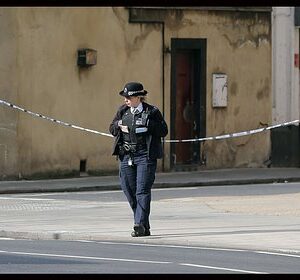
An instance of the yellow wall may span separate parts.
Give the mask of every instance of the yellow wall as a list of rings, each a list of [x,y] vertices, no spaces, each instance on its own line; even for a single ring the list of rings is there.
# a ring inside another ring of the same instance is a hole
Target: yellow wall
[[[271,35],[270,16],[258,14],[254,16],[244,12],[240,13],[216,11],[189,11],[180,16],[174,12],[172,18],[170,14],[170,22],[166,21],[166,46],[170,45],[170,38],[207,38],[207,76],[206,131],[206,136],[213,136],[253,129],[271,124],[272,105],[271,78]],[[271,145],[269,132],[224,140],[201,142],[203,156],[206,160],[206,168],[256,167],[262,167],[269,158]],[[212,108],[212,73],[225,73],[228,77],[228,106],[224,108]],[[166,82],[165,86],[167,95],[166,115],[170,116],[170,62],[170,57],[166,57]]]
[[[17,65],[16,52],[17,54],[16,35],[17,29],[14,20],[14,12],[9,9],[0,9],[0,99],[16,101],[17,97],[18,85],[16,80],[17,70]],[[5,178],[9,174],[13,174],[17,175],[18,167],[18,155],[17,132],[17,127],[18,115],[9,108],[1,105],[0,110],[0,178]]]
[[[162,109],[162,28],[160,24],[133,24],[128,22],[128,9],[120,7],[91,8],[0,8],[0,56],[2,61],[0,83],[0,99],[4,99],[32,111],[80,126],[108,133],[108,127],[117,108],[124,102],[118,93],[128,81],[141,81],[149,93],[146,100]],[[271,63],[270,20],[259,16],[246,17],[232,12],[223,12],[195,11],[190,9],[180,13],[172,11],[166,12],[165,25],[165,46],[170,46],[171,38],[207,38],[207,136],[256,128],[263,124],[271,124]],[[111,156],[113,139],[62,126],[1,106],[0,111],[2,122],[0,126],[0,175],[30,176],[37,173],[47,174],[53,172],[79,170],[79,160],[87,159],[87,171],[106,171],[118,169],[118,162]],[[248,166],[261,166],[268,157],[270,150],[270,141],[268,133],[233,139],[202,143],[207,162],[206,168],[218,168]],[[228,108],[212,108],[212,75],[216,72],[225,72],[228,76]],[[98,64],[87,69],[80,69],[77,65],[77,49],[86,47],[98,50]],[[165,112],[166,120],[170,127],[170,87],[171,59],[170,54],[165,54]],[[169,145],[165,144],[165,167],[168,171],[169,155]]]

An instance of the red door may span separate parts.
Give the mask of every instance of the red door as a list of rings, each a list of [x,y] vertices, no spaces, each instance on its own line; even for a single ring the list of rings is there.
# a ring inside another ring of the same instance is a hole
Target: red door
[[[176,54],[176,96],[175,133],[175,139],[190,139],[194,138],[194,110],[193,105],[194,101],[193,90],[193,64],[192,55],[191,51],[178,51]],[[192,162],[193,154],[192,156],[193,151],[192,142],[187,142],[183,143],[176,143],[175,147],[174,164],[187,164]]]
[[[184,38],[171,38],[171,115],[170,134],[172,141],[170,147],[171,156],[170,157],[170,163],[171,169],[179,171],[184,170],[197,170],[199,166],[205,164],[205,155],[201,158],[201,146],[199,141],[191,141],[201,137],[205,137],[206,133],[206,39]],[[192,140],[184,142],[178,142],[175,140]]]

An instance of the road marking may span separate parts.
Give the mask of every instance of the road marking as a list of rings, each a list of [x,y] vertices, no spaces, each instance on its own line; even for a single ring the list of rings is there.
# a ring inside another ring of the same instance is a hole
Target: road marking
[[[16,240],[14,238],[0,237],[0,240]]]
[[[48,193],[36,193],[30,194],[32,193],[13,194],[13,197],[24,196],[34,197],[35,196],[55,196],[60,195],[64,196],[68,194],[69,193],[63,192],[50,192]],[[78,194],[82,195],[87,194],[85,195],[96,194],[106,194],[119,192],[120,193],[124,191],[118,190],[112,190],[110,191],[80,191],[74,192],[72,190],[72,194]]]
[[[243,273],[261,274],[269,274],[266,272],[262,272],[246,270],[234,269],[222,267],[209,266],[203,265],[194,264],[184,263],[180,263],[180,265],[187,266],[198,267],[211,269],[222,270],[238,272]]]
[[[300,255],[297,255],[285,253],[270,252],[262,251],[253,251],[260,254],[268,254],[273,255],[284,256],[291,257],[300,258]],[[300,251],[295,251],[298,252]]]
[[[45,198],[47,199],[43,198],[31,198],[15,197],[6,197],[0,196],[0,199],[7,200],[23,200],[34,201],[38,201],[43,200],[43,201],[47,200],[51,200],[52,201],[57,199]]]
[[[173,262],[170,262],[159,261],[145,260],[132,259],[112,258],[96,257],[88,256],[68,255],[58,254],[38,253],[27,252],[11,251],[0,250],[0,253],[16,254],[21,255],[31,255],[36,256],[55,257],[70,258],[85,259],[98,260],[113,261],[132,262],[146,263],[163,264],[169,264]]]
[[[262,251],[247,249],[224,248],[218,247],[208,247],[194,246],[174,245],[153,244],[145,243],[136,243],[124,242],[104,241],[83,240],[71,240],[71,242],[92,242],[102,244],[123,245],[139,246],[150,247],[160,247],[173,248],[194,249],[203,250],[220,251],[241,252],[249,252],[262,254],[273,255],[283,256],[290,257],[300,258],[300,255],[290,254],[286,253],[282,253],[283,249],[281,249],[281,252]],[[297,250],[296,253],[298,252]]]
[[[14,251],[12,251],[0,250],[0,253],[14,254],[23,255],[39,256],[50,257],[74,258],[77,259],[86,259],[97,260],[112,261],[133,262],[143,263],[160,264],[177,264],[173,262],[158,261],[148,260],[130,259],[114,258],[94,257],[88,256],[68,255],[58,254],[38,253]],[[231,271],[238,272],[247,273],[262,274],[266,274],[266,272],[262,272],[246,270],[234,269],[222,267],[209,266],[197,264],[182,263],[178,263],[178,265],[187,266],[206,268],[210,269],[221,270]]]

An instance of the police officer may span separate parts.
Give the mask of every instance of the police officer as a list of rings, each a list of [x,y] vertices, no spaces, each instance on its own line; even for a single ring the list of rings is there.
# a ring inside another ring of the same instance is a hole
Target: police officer
[[[133,232],[131,234],[132,237],[145,236],[150,236],[150,225],[149,221],[151,197],[151,189],[155,179],[155,175],[157,164],[157,160],[163,156],[161,138],[166,136],[168,132],[168,127],[161,113],[158,108],[145,102],[145,97],[147,93],[142,84],[138,82],[128,82],[119,94],[124,97],[125,103],[117,111],[109,128],[110,133],[115,137],[113,149],[113,154],[119,158],[120,178],[121,187],[126,197],[133,212],[134,220]]]

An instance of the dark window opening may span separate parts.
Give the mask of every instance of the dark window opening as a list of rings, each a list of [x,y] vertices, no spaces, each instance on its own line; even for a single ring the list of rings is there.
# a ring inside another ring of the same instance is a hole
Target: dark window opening
[[[86,160],[80,160],[80,173],[85,173],[86,171]]]

